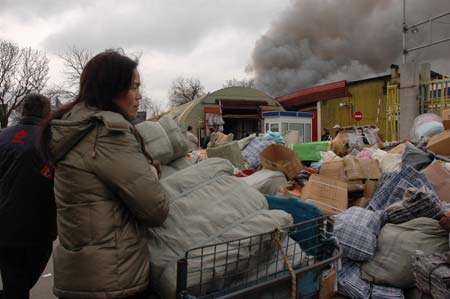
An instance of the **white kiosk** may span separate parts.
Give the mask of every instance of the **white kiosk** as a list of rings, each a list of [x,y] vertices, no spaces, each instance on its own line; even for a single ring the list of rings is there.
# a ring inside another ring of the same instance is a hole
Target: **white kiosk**
[[[264,124],[264,132],[270,131],[274,132],[278,132],[283,135],[288,131],[292,131],[294,130],[299,132],[299,135],[304,142],[312,142],[312,125],[313,113],[304,112],[286,111],[271,111],[269,112],[263,112]]]

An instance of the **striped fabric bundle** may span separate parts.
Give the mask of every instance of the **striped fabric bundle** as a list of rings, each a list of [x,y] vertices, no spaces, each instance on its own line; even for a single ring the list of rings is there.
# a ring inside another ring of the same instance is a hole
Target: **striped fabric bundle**
[[[413,270],[417,287],[424,293],[431,294],[434,299],[446,299],[450,298],[450,264],[448,264],[447,257],[445,254],[436,254],[431,255],[417,254],[413,259]]]
[[[396,224],[400,224],[419,217],[426,217],[435,219],[439,219],[443,214],[439,200],[434,192],[424,186],[420,188],[408,188],[404,194],[402,201],[390,205],[385,211],[389,222]]]
[[[431,184],[425,175],[412,167],[408,166],[399,172],[394,172],[386,174],[383,174],[378,183],[378,187],[368,207],[368,209],[376,211],[384,210],[392,204],[398,201],[402,200],[403,195],[407,188],[412,187],[420,188],[422,186],[427,186],[434,194],[435,192]]]
[[[252,140],[242,152],[242,155],[245,160],[249,163],[249,168],[256,170],[260,165],[260,153],[268,146],[275,143],[274,141],[266,139],[263,137],[259,137]]]
[[[400,289],[372,284],[361,279],[361,264],[345,260],[340,271],[338,271],[338,292],[341,294],[354,299],[365,299],[369,298],[374,299],[404,299],[403,291]]]
[[[384,221],[383,212],[372,211],[358,207],[352,207],[337,215],[336,215],[334,227],[334,235],[339,241],[343,249],[343,256],[354,261],[367,261],[374,256],[376,252],[377,238]]]

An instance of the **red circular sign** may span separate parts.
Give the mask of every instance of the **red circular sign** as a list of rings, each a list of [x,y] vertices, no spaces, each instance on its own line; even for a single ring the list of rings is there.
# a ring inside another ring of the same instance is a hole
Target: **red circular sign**
[[[362,120],[363,116],[363,115],[360,111],[356,111],[354,114],[354,118],[356,122],[357,120],[357,122]]]

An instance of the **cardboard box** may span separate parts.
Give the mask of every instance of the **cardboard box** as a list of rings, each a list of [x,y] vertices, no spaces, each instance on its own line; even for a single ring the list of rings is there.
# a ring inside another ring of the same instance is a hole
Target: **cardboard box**
[[[444,128],[444,130],[449,130],[450,128],[450,109],[444,109],[442,113],[442,120]]]
[[[365,185],[363,181],[364,180],[352,180],[347,182],[347,186],[348,192],[359,192],[365,190]]]
[[[322,277],[322,294],[321,299],[332,299],[337,290],[336,289],[336,269],[332,269]]]
[[[438,194],[441,201],[450,202],[450,172],[445,169],[441,162],[435,162],[427,167],[423,172],[429,180]]]
[[[443,121],[446,120],[450,120],[450,109],[446,109],[442,111],[442,115],[441,116]]]
[[[367,179],[378,180],[382,174],[378,160],[366,159],[359,159],[359,164],[363,173],[364,178]]]
[[[450,129],[449,131],[445,131],[434,136],[430,139],[427,145],[427,149],[432,152],[439,155],[450,156]]]
[[[363,196],[369,200],[372,199],[373,196],[376,190],[378,181],[376,180],[366,180],[365,185],[364,194]]]
[[[443,121],[444,130],[449,130],[450,128],[450,120],[443,120],[442,123]]]
[[[404,143],[402,143],[396,146],[390,150],[389,149],[388,153],[395,154],[403,154],[405,150],[406,146],[406,142]]]
[[[350,156],[346,156],[344,159],[344,168],[346,176],[348,180],[356,180],[363,179],[365,178],[359,162],[359,159]]]
[[[302,188],[302,200],[311,203],[319,208],[327,215],[335,215],[343,211],[348,208],[348,196],[347,183],[343,181],[331,179],[317,174],[313,174],[306,185]]]
[[[324,161],[320,169],[320,175],[334,179],[339,180],[346,181],[344,167],[344,162],[341,158],[340,160]]]
[[[302,164],[294,151],[282,145],[278,144],[272,144],[265,148],[260,154],[260,158],[263,168],[278,171],[283,172],[288,179],[288,180],[292,180],[293,178],[297,177],[303,167]]]

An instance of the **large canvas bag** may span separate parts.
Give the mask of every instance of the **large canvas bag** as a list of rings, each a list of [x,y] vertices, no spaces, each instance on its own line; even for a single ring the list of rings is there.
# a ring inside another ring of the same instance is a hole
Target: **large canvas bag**
[[[170,197],[170,209],[168,217],[162,226],[149,229],[149,248],[152,273],[151,278],[152,285],[161,292],[163,298],[171,299],[175,297],[176,283],[176,263],[189,249],[214,243],[234,240],[252,235],[270,231],[276,228],[292,224],[292,217],[283,211],[269,210],[267,202],[262,194],[236,177],[231,176],[233,168],[229,161],[217,158],[212,158],[182,170],[160,181]],[[255,253],[243,250],[240,256],[234,256],[235,259],[242,258],[251,260]],[[215,258],[222,259],[222,255]],[[209,278],[205,272],[205,279]],[[272,253],[269,249],[267,254]]]
[[[441,228],[438,221],[430,218],[422,217],[398,225],[392,224],[386,224],[379,235],[376,255],[370,261],[363,264],[361,278],[373,283],[387,285],[403,289],[415,286],[412,265],[412,257],[416,254],[416,250],[420,250],[425,254],[442,253],[449,250],[448,238],[448,234],[445,230]]]

